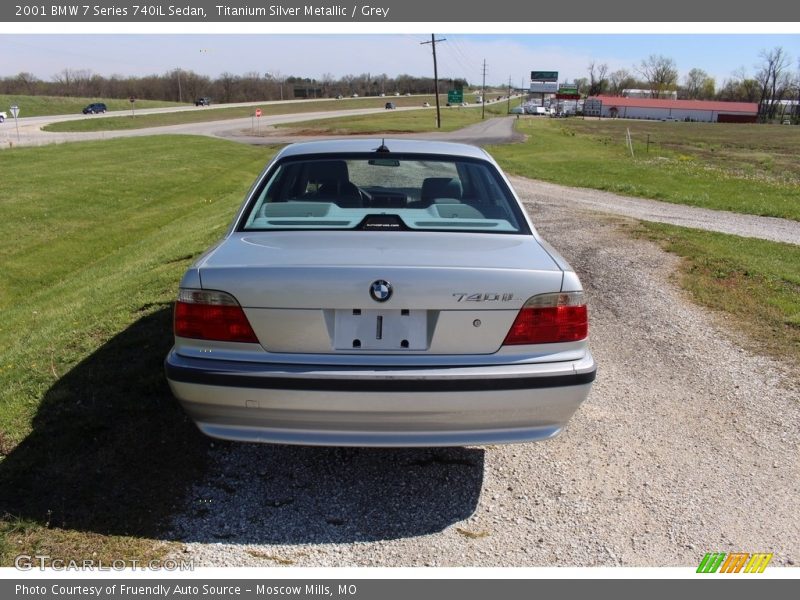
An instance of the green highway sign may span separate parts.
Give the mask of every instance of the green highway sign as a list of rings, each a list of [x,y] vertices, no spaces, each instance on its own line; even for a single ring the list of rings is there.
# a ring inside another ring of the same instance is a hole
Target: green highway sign
[[[463,102],[463,90],[448,90],[448,103],[454,104]]]
[[[558,82],[558,71],[531,71],[531,81]]]
[[[577,86],[561,85],[559,88],[558,93],[563,94],[578,94],[578,90]]]

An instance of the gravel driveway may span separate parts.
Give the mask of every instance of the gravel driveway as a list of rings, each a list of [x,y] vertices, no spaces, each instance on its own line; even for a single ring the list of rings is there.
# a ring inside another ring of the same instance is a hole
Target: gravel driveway
[[[206,566],[288,565],[303,566],[696,566],[707,551],[775,552],[772,565],[793,565],[800,555],[800,377],[794,367],[746,352],[715,315],[692,304],[670,279],[678,260],[649,242],[627,238],[615,222],[521,179],[514,181],[541,233],[573,263],[590,295],[592,349],[600,369],[593,391],[561,436],[545,443],[448,449],[394,450],[313,448],[215,443],[210,473],[194,488],[184,513],[175,517],[171,539],[183,540],[183,556]]]

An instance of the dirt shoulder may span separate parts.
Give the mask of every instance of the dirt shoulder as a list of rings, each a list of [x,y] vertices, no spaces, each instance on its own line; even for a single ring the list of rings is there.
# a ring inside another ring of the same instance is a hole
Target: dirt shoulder
[[[658,201],[624,196],[602,191],[564,186],[520,177],[510,177],[515,189],[527,199],[559,203],[578,208],[639,219],[737,235],[800,245],[800,222],[784,219],[732,213]]]

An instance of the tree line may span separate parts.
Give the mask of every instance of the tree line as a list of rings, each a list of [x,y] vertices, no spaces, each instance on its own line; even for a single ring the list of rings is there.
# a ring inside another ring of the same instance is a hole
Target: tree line
[[[404,74],[390,78],[386,73],[374,74],[347,75],[337,78],[328,73],[318,79],[292,75],[282,75],[279,71],[246,73],[238,75],[226,72],[215,78],[178,68],[160,75],[128,76],[113,75],[106,77],[87,70],[64,69],[49,80],[43,80],[26,71],[0,79],[0,94],[46,95],[97,98],[135,98],[181,102],[191,102],[200,97],[208,97],[218,103],[346,96],[368,96],[434,93],[434,82],[432,78]],[[748,74],[743,67],[719,85],[704,69],[693,68],[680,79],[675,60],[664,55],[651,55],[629,69],[610,71],[607,64],[591,61],[587,68],[588,77],[578,78],[574,83],[582,95],[621,95],[625,89],[648,89],[652,97],[672,97],[675,93],[679,99],[719,100],[758,103],[760,119],[764,121],[782,117],[785,107],[781,101],[792,100],[800,103],[800,61],[795,70],[790,56],[782,47],[761,51],[754,74]],[[468,87],[468,82],[464,78],[439,80],[438,93]],[[800,119],[800,112],[795,105],[791,114]]]
[[[679,99],[718,100],[758,103],[760,120],[767,121],[783,116],[785,107],[781,101],[790,100],[797,102],[789,113],[800,118],[797,104],[800,104],[800,59],[795,72],[791,58],[781,46],[770,50],[761,51],[755,73],[749,76],[743,67],[718,87],[715,79],[702,69],[693,68],[680,80],[676,63],[672,58],[661,55],[652,55],[638,63],[632,70],[622,69],[610,72],[607,65],[591,61],[587,68],[589,76],[576,81],[581,92],[587,95],[622,95],[624,89],[647,89],[653,98],[672,97],[675,93]]]
[[[394,77],[383,74],[346,75],[339,78],[327,73],[319,79],[282,75],[278,71],[264,73],[250,72],[240,75],[225,72],[214,79],[185,69],[175,69],[161,75],[129,76],[112,75],[107,77],[85,70],[64,69],[49,80],[43,80],[28,72],[21,72],[16,75],[0,78],[0,93],[5,94],[65,96],[93,98],[133,98],[181,102],[191,102],[200,97],[210,97],[212,101],[221,103],[306,98],[322,98],[353,95],[366,96],[392,95],[396,93],[429,94],[434,92],[434,79],[404,74]],[[463,79],[445,79],[439,81],[439,93],[446,93],[449,89],[468,87],[468,82]]]

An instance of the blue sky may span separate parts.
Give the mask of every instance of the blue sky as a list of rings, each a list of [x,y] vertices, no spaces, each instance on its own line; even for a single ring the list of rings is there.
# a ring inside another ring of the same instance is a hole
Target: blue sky
[[[16,35],[0,34],[0,54],[6,58],[0,67],[0,75],[9,76],[25,70],[47,80],[64,69],[87,69],[98,74],[142,75],[163,73],[178,67],[214,77],[225,71],[237,74],[250,72],[304,75],[317,78],[328,72],[336,77],[348,74],[373,73],[428,75],[432,72],[430,47],[418,44],[430,37],[423,34],[340,35],[274,34],[76,34],[62,35],[50,34]],[[650,34],[498,35],[450,34],[436,33],[448,40],[436,46],[441,78],[462,77],[479,84],[483,59],[487,62],[487,84],[511,81],[517,86],[532,70],[557,70],[562,81],[587,76],[586,68],[591,60],[608,64],[611,70],[623,68],[631,69],[650,54],[663,54],[676,60],[681,79],[693,67],[702,68],[717,79],[718,85],[741,67],[752,75],[760,50],[783,46],[793,59],[793,66],[797,70],[800,56],[800,34],[690,34]]]

